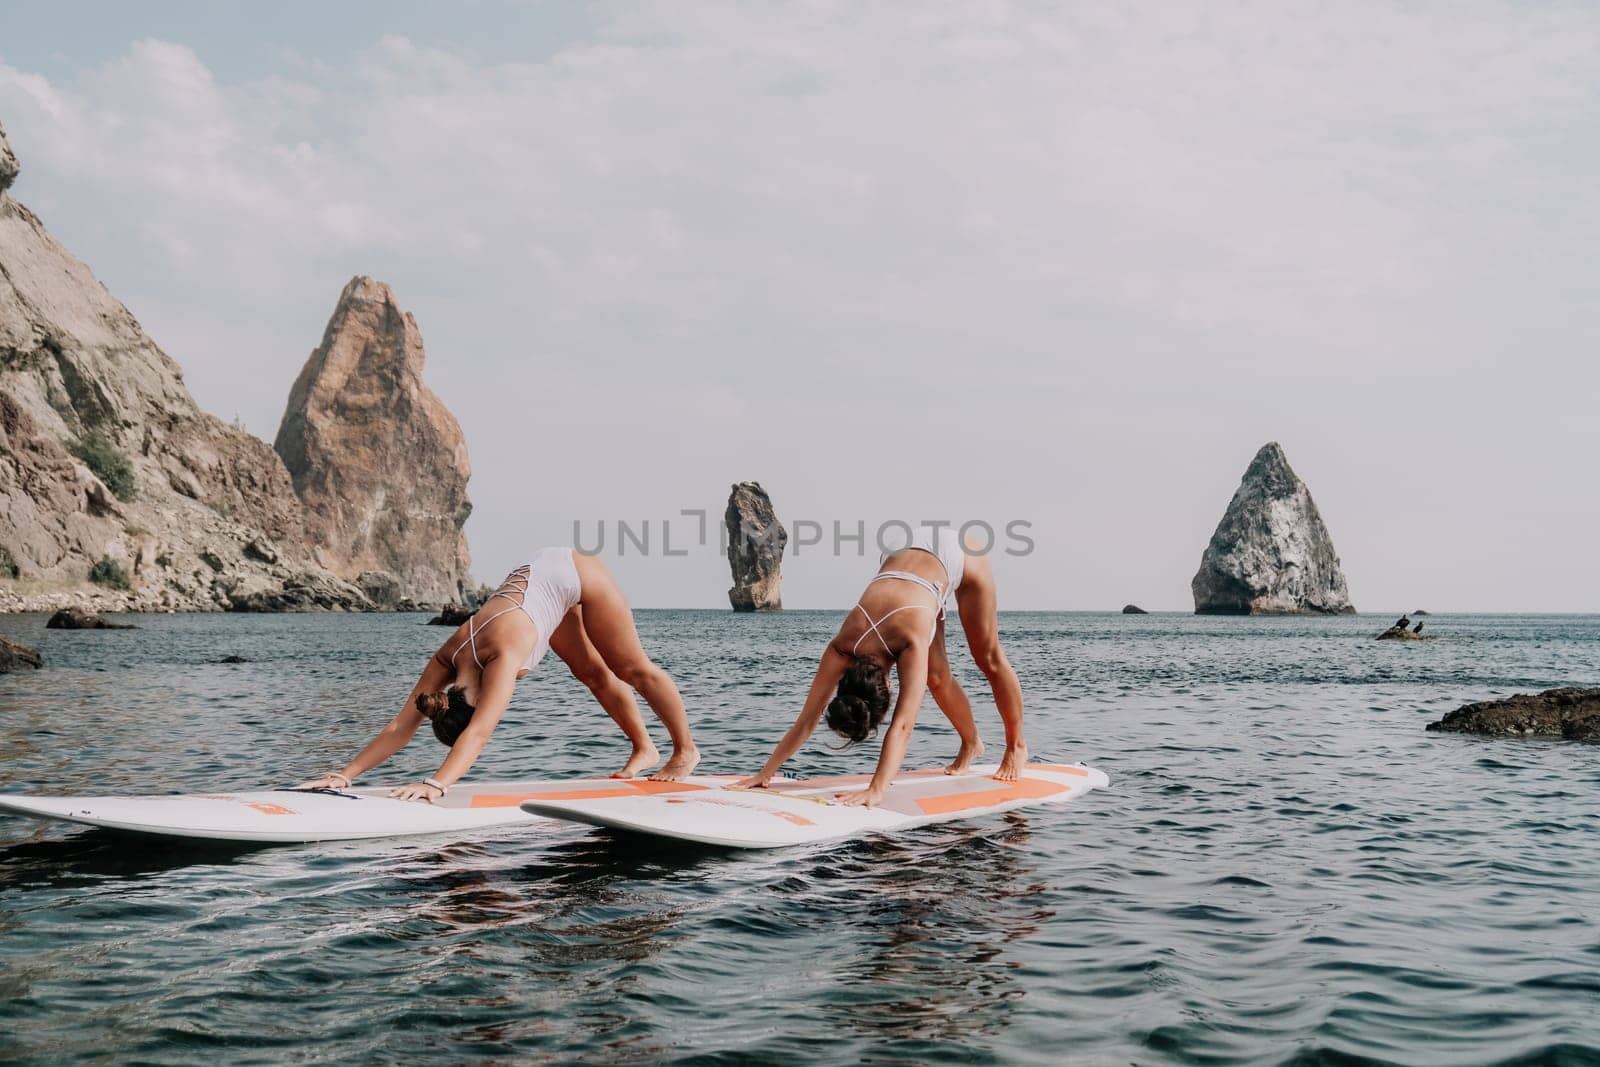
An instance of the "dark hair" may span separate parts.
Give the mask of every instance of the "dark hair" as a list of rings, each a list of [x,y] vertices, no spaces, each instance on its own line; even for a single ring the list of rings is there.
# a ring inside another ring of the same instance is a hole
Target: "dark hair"
[[[475,707],[466,700],[465,692],[460,686],[452,686],[446,691],[425,692],[417,695],[416,704],[417,711],[431,721],[433,732],[438,741],[447,746],[453,746],[470,721],[475,711]]]
[[[843,673],[834,696],[827,707],[826,720],[829,727],[850,743],[859,743],[873,736],[890,707],[890,691],[886,673],[876,661],[865,657],[856,657]]]

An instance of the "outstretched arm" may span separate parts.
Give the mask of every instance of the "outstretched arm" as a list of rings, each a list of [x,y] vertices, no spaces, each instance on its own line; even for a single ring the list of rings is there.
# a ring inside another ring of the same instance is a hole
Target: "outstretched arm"
[[[825,708],[850,660],[830,644],[823,656],[815,675],[802,710],[795,722],[786,733],[759,773],[735,783],[734,788],[764,788],[786,761],[794,756],[809,738],[822,718]]]
[[[517,677],[517,665],[507,656],[497,655],[488,662],[483,671],[477,694],[477,701],[471,718],[432,779],[447,788],[465,775],[481,753],[509,704]],[[402,799],[418,799],[431,801],[443,795],[441,791],[425,782],[393,790],[390,795]]]
[[[359,754],[336,773],[303,783],[299,788],[346,788],[363,774],[379,765],[408,744],[425,718],[416,710],[416,698],[420,693],[441,690],[453,674],[451,666],[435,652],[397,714]]]
[[[878,767],[867,789],[861,792],[840,796],[843,803],[873,806],[880,802],[885,792],[902,765],[926,688],[928,668],[928,651],[926,646],[912,644],[901,653],[897,661],[899,691],[892,722],[883,742]]]

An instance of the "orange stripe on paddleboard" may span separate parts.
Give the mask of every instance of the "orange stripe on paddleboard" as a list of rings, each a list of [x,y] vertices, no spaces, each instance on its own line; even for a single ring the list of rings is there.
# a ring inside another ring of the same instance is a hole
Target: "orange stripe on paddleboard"
[[[661,794],[706,790],[705,786],[691,783],[652,781],[617,781],[618,784],[584,789],[559,790],[510,794],[477,794],[470,799],[470,808],[491,808],[516,806],[527,800],[578,800]]]
[[[925,814],[935,815],[948,814],[991,806],[1016,800],[1043,798],[1067,791],[1069,787],[1056,783],[1035,779],[1024,778],[1001,788],[951,795],[917,798],[916,802],[920,810]]]
[[[1027,769],[1042,770],[1085,777],[1089,774],[1085,768],[1078,766],[1049,764],[1045,763],[1031,763],[1027,765]]]
[[[280,805],[269,803],[246,802],[249,807],[261,813],[269,815],[293,815],[298,813],[293,810]]]
[[[813,821],[795,813],[761,807],[746,803],[742,803],[726,796],[712,796],[698,797],[692,800],[676,799],[666,800],[666,804],[699,803],[717,805],[774,816],[799,826],[815,826]],[[806,797],[788,799],[814,799]]]

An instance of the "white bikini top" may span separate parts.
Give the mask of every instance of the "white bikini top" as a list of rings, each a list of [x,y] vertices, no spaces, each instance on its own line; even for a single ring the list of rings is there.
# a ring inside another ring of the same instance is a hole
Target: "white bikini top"
[[[535,643],[519,671],[529,671],[543,658],[556,631],[572,608],[581,602],[582,587],[571,548],[553,547],[536,550],[530,562],[512,571],[485,603],[502,597],[511,604],[478,622],[478,614],[468,621],[468,640],[457,647],[451,658],[452,666],[462,647],[469,647],[481,671],[483,665],[476,647],[476,636],[505,613],[521,610],[535,627]]]
[[[869,585],[878,581],[891,580],[908,581],[923,588],[933,595],[935,603],[931,606],[936,613],[928,635],[930,644],[937,632],[938,622],[945,617],[945,595],[936,584],[921,576],[907,571],[890,570],[880,572],[869,581]],[[882,633],[878,630],[879,625],[898,612],[922,608],[921,604],[908,604],[892,609],[875,621],[859,601],[856,606],[867,620],[869,628],[859,636],[852,649],[852,655],[857,654],[861,642],[869,632],[875,635],[887,654],[894,655]]]
[[[468,619],[468,641],[458,646],[451,656],[452,668],[461,649],[469,646],[474,660],[481,672],[484,668],[476,648],[476,634],[485,629],[499,617],[513,611],[523,611],[538,627],[538,622],[526,608],[532,565],[526,565],[511,572],[498,590],[485,601],[485,605],[497,598],[503,598],[510,602],[511,606],[501,609],[480,624],[476,623],[480,613],[476,613]],[[513,592],[522,595],[520,600],[512,596]]]

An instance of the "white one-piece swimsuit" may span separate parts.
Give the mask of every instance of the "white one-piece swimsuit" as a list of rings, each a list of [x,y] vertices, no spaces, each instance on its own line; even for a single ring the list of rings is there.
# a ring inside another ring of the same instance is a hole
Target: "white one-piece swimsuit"
[[[571,547],[551,547],[537,550],[528,563],[513,570],[484,604],[485,608],[498,597],[509,602],[479,624],[477,614],[468,620],[468,640],[452,653],[452,664],[463,647],[469,647],[479,668],[483,667],[476,648],[476,635],[506,612],[520,610],[530,619],[536,629],[536,643],[520,670],[529,671],[541,660],[548,649],[551,635],[567,614],[581,600],[581,587]]]
[[[956,531],[945,527],[922,527],[915,531],[908,544],[885,552],[880,557],[880,565],[896,552],[915,549],[927,552],[939,559],[946,573],[946,580],[942,588],[920,575],[900,570],[879,571],[869,583],[886,580],[897,580],[910,582],[927,590],[933,597],[934,618],[930,626],[930,643],[936,634],[939,621],[944,618],[949,597],[959,587],[964,576],[965,554]],[[891,610],[875,620],[858,601],[857,607],[868,621],[868,629],[862,633],[853,647],[855,653],[868,632],[876,635],[887,653],[891,651],[878,627],[891,616],[900,611],[916,608],[922,605],[905,605]]]

